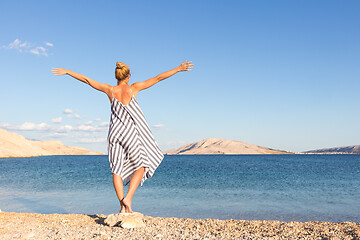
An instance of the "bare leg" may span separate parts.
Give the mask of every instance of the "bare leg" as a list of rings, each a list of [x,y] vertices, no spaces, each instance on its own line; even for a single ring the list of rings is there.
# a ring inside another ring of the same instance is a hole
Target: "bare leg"
[[[125,207],[125,212],[127,213],[131,213],[133,212],[131,208],[132,199],[135,192],[140,183],[144,173],[145,169],[144,167],[140,168],[141,169],[136,170],[129,184],[129,188],[126,196],[122,201]]]
[[[120,176],[113,173],[113,184],[118,198],[120,203],[121,208],[120,212],[122,213],[125,212],[125,207],[122,200],[123,200],[124,196],[123,185],[123,181],[121,177]]]

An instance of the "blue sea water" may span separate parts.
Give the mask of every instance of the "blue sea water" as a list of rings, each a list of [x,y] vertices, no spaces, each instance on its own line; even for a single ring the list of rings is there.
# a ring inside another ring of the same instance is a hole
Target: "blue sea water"
[[[133,210],[155,217],[176,217],[257,220],[303,221],[323,221],[338,222],[347,221],[360,222],[360,155],[187,155],[166,155],[153,177],[145,182],[143,186],[138,188],[133,200]],[[51,213],[62,213],[107,214],[119,212],[119,205],[112,183],[112,175],[110,171],[107,156],[45,156],[47,157],[0,159],[0,207],[1,211]]]

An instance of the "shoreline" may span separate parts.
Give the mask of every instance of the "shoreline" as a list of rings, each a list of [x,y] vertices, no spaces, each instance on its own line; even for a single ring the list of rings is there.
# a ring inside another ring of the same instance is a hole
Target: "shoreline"
[[[2,159],[19,158],[33,158],[44,157],[61,156],[107,156],[107,154],[103,153],[99,154],[56,154],[48,155],[44,155],[22,156],[14,156],[16,157],[10,156],[0,156],[0,160]]]
[[[340,222],[336,223],[315,221],[301,222],[292,221],[288,222],[269,220],[235,220],[231,219],[227,220],[209,219],[169,218],[144,216],[145,227],[130,229],[124,229],[120,227],[110,227],[103,223],[107,215],[98,214],[94,215],[76,214],[48,214],[28,213],[0,212],[0,235],[1,239],[111,239],[296,239],[300,238],[305,239],[360,239],[360,223],[350,222]]]

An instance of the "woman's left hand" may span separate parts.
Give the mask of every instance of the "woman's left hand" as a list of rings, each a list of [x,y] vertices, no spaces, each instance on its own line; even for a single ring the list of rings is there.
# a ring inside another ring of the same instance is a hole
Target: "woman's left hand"
[[[63,75],[67,74],[67,70],[66,69],[58,68],[52,68],[52,70],[51,71],[56,75],[54,76]]]
[[[179,70],[182,71],[191,71],[191,68],[192,70],[194,64],[190,64],[192,63],[192,61],[186,62],[188,61],[184,61],[179,67]]]

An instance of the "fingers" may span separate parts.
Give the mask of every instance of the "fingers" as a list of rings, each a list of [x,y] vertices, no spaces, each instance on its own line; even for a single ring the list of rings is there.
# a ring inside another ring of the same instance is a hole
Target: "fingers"
[[[187,63],[186,66],[188,68],[193,68],[194,64],[190,64],[193,62],[191,61]]]
[[[193,69],[194,64],[192,64],[192,61],[188,61],[188,63],[186,59],[181,65],[184,67],[183,71],[191,71],[192,67]]]
[[[62,75],[61,70],[60,68],[52,68],[51,70],[54,75],[57,76]]]

